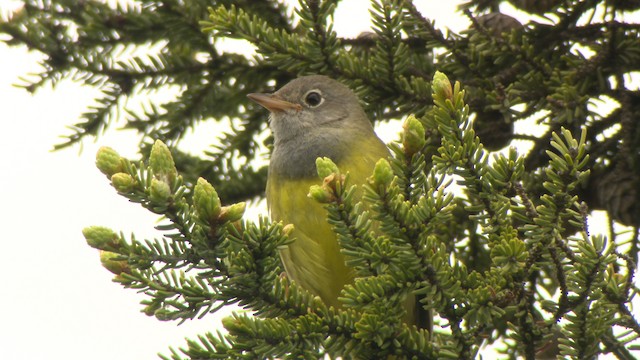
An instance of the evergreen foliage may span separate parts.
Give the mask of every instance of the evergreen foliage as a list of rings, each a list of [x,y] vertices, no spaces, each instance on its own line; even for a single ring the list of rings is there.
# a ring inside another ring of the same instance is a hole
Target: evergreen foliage
[[[115,274],[115,281],[146,294],[143,312],[160,320],[188,321],[234,303],[253,313],[235,315],[222,322],[228,333],[205,334],[166,355],[165,359],[325,358],[436,358],[475,359],[481,346],[502,339],[501,349],[509,358],[563,357],[589,359],[608,352],[621,359],[638,358],[640,326],[630,306],[637,289],[634,276],[638,258],[640,129],[634,120],[640,115],[640,94],[632,81],[640,68],[640,25],[628,20],[640,2],[615,0],[508,0],[532,20],[523,24],[499,11],[510,8],[505,0],[469,0],[460,7],[472,26],[460,34],[444,31],[410,0],[371,1],[372,31],[353,39],[340,37],[332,28],[332,15],[340,1],[300,0],[294,11],[277,1],[137,1],[113,6],[90,0],[25,0],[23,8],[0,23],[8,45],[24,45],[43,54],[42,71],[23,81],[28,92],[70,77],[102,92],[58,149],[98,136],[118,118],[140,134],[140,159],[132,161],[105,147],[98,152],[96,164],[119,194],[163,217],[162,238],[139,240],[96,225],[82,231],[89,245],[100,250],[103,266]],[[270,223],[264,216],[256,224],[242,219],[246,201],[263,196],[267,169],[254,167],[267,116],[245,98],[248,92],[280,87],[300,74],[321,73],[341,80],[357,91],[373,120],[404,119],[401,138],[391,144],[392,158],[379,160],[368,184],[359,190],[329,159],[318,160],[318,183],[309,194],[324,205],[341,244],[359,278],[343,292],[341,309],[328,308],[318,299],[283,276],[277,249],[289,243],[290,225]],[[180,140],[203,121],[231,122],[231,131],[217,135],[219,144],[200,158],[180,150]],[[436,315],[433,333],[402,323],[404,299],[417,294],[424,308]],[[148,103],[143,112],[127,109],[127,102],[166,88],[177,89],[177,97],[162,104]],[[589,233],[588,215],[592,209],[606,210],[612,222],[608,236]],[[256,48],[253,58],[218,49],[221,40],[242,39]],[[517,132],[515,126],[529,121],[544,129],[539,135]],[[505,146],[527,140],[533,147],[524,154]],[[615,106],[609,113],[596,106],[606,100]],[[613,224],[631,226],[631,231],[617,231]]]

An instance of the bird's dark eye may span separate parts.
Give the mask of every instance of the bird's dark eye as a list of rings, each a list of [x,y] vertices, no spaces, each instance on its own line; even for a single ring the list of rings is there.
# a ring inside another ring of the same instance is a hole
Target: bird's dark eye
[[[304,100],[307,105],[311,107],[315,107],[320,105],[324,100],[321,94],[318,90],[310,90],[305,96]]]

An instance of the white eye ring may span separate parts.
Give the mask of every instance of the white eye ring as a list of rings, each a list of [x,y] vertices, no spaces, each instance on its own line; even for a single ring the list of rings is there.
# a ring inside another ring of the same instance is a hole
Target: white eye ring
[[[312,89],[307,92],[303,97],[303,101],[308,107],[313,108],[320,106],[324,101],[324,97],[322,96],[322,92],[318,89]]]

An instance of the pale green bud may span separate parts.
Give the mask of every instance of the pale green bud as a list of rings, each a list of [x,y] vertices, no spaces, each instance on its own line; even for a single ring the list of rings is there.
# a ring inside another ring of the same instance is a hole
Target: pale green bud
[[[448,99],[452,99],[453,93],[452,87],[451,83],[448,78],[445,74],[438,71],[436,71],[433,78],[432,85],[432,90],[435,98],[439,98],[443,100]]]
[[[131,273],[131,270],[127,261],[123,260],[115,260],[121,256],[119,254],[107,251],[101,250],[100,253],[100,259],[102,266],[114,274],[119,275],[123,273]]]
[[[221,211],[219,215],[219,221],[224,222],[234,222],[241,219],[244,214],[246,206],[246,202],[241,202],[239,203],[233,204],[229,206],[222,207]]]
[[[375,186],[386,186],[391,183],[394,177],[394,174],[390,164],[386,159],[381,159],[377,161],[374,169],[373,178],[373,182]]]
[[[194,189],[193,202],[194,207],[199,219],[207,223],[216,222],[221,211],[221,203],[217,193],[211,184],[207,182],[204,178],[199,178]]]
[[[113,187],[120,193],[128,193],[132,191],[136,184],[135,179],[130,175],[126,173],[119,172],[111,176],[111,182]]]
[[[89,226],[91,227],[84,228],[82,232],[88,245],[94,248],[102,250],[115,250],[119,248],[121,244],[120,237],[115,232],[108,228],[100,226]]]
[[[174,320],[173,314],[170,310],[162,308],[158,309],[154,312],[154,315],[158,320],[163,321],[167,321]]]
[[[332,193],[328,191],[325,187],[318,185],[312,185],[309,189],[308,197],[309,197],[320,203],[328,203],[332,202],[335,198]]]
[[[246,327],[242,324],[242,322],[233,317],[229,316],[228,317],[224,317],[221,321],[225,329],[231,333],[234,334],[245,332],[247,331]]]
[[[282,230],[283,234],[287,236],[291,235],[291,234],[295,229],[295,228],[293,224],[288,224],[284,226]]]
[[[177,177],[177,172],[173,158],[169,149],[162,141],[156,140],[151,150],[149,161],[149,165],[154,176],[160,180],[165,181],[171,187],[174,185]]]
[[[410,115],[407,119],[403,125],[404,132],[403,133],[403,146],[406,154],[410,156],[420,151],[424,146],[426,142],[425,135],[425,131],[424,127],[418,119],[414,115]]]
[[[143,308],[142,312],[146,315],[149,316],[153,316],[158,309],[159,309],[161,305],[159,303],[155,302],[151,302],[150,304]]]
[[[339,170],[337,166],[330,158],[324,157],[320,157],[316,159],[316,167],[319,177],[323,179],[329,176],[334,173],[339,173]]]
[[[166,182],[156,179],[152,179],[150,187],[150,200],[156,203],[163,203],[167,201],[172,195],[171,190],[169,186]]]
[[[103,146],[98,151],[96,155],[96,167],[104,174],[110,177],[115,174],[124,171],[120,155],[113,149],[109,147]]]

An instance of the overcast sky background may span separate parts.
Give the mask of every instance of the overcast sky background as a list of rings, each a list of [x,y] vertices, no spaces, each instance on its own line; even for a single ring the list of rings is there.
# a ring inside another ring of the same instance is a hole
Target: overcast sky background
[[[65,127],[77,122],[80,115],[91,104],[96,91],[68,80],[60,82],[54,89],[42,88],[34,96],[11,84],[21,83],[18,77],[39,71],[38,62],[41,54],[28,52],[23,46],[10,48],[0,41],[0,116],[2,139],[0,143],[0,165],[3,173],[0,177],[2,244],[0,306],[4,311],[0,326],[0,359],[14,360],[57,359],[71,360],[102,359],[140,360],[155,359],[158,352],[169,354],[167,346],[180,347],[185,345],[185,337],[195,339],[200,334],[221,328],[220,318],[228,314],[231,309],[177,326],[176,322],[161,322],[140,312],[143,296],[110,281],[113,275],[100,266],[97,251],[87,246],[81,232],[85,226],[102,225],[127,234],[135,233],[137,238],[150,238],[159,236],[153,229],[158,217],[116,194],[105,177],[94,167],[95,153],[100,146],[111,146],[124,156],[136,158],[138,139],[133,132],[115,131],[118,124],[96,140],[88,139],[81,145],[55,152],[50,151],[69,132]],[[353,37],[369,28],[368,0],[349,0],[341,3],[336,14],[334,27],[340,36]],[[426,1],[415,1],[426,16],[437,21],[437,25],[459,30],[465,28],[467,21],[454,11],[458,1]],[[190,144],[197,153],[211,144],[211,124],[202,124],[191,137]],[[20,6],[20,1],[0,0],[0,12],[4,14]],[[395,138],[398,129],[385,139]]]

